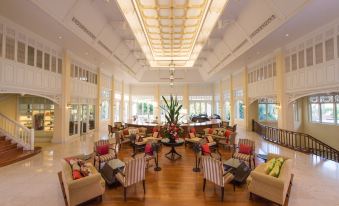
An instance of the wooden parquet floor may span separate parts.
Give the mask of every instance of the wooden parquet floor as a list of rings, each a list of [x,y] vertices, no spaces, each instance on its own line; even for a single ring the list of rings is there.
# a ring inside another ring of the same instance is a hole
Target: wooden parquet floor
[[[237,186],[234,193],[232,184],[225,185],[225,194],[224,201],[221,203],[221,191],[219,187],[211,183],[207,182],[205,192],[202,191],[203,183],[203,177],[201,172],[197,173],[192,171],[195,161],[195,157],[192,150],[188,145],[185,149],[184,145],[175,149],[184,157],[175,161],[171,161],[164,156],[171,148],[162,146],[159,156],[159,164],[163,170],[158,172],[154,171],[154,161],[150,162],[153,167],[149,167],[146,172],[146,193],[144,196],[142,183],[132,186],[127,189],[127,202],[123,200],[123,186],[107,187],[101,203],[96,200],[87,203],[86,205],[118,205],[157,206],[196,206],[207,205],[212,206],[229,205],[236,206],[259,205],[274,205],[274,204],[259,197],[254,196],[250,201],[246,183],[241,186]],[[119,159],[124,161],[131,157],[132,149],[125,144],[119,153]],[[223,159],[227,159],[231,157],[231,152],[223,149],[219,149]],[[256,163],[262,163],[259,159]]]

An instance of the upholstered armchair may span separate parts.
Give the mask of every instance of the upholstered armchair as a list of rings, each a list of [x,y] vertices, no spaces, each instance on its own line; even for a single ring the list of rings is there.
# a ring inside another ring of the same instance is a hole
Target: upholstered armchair
[[[116,176],[117,180],[123,185],[124,189],[124,199],[126,202],[126,197],[127,187],[142,181],[143,183],[144,195],[146,191],[145,188],[145,177],[146,159],[143,157],[138,158],[132,159],[127,162],[125,162],[125,167],[123,171],[124,172],[119,172]]]
[[[196,136],[195,133],[189,133],[189,135],[186,139],[185,137],[185,146],[186,148],[187,144],[191,144],[198,143],[203,139],[201,138]]]
[[[101,163],[109,161],[113,159],[117,158],[117,150],[116,145],[112,145],[109,140],[100,140],[94,143],[94,154],[95,152],[94,161],[94,167],[96,166],[96,162],[100,163],[99,164],[98,168],[99,172],[101,170],[100,165],[101,167]]]
[[[220,161],[208,156],[202,156],[201,158],[203,173],[204,178],[203,187],[203,191],[205,191],[206,180],[207,180],[221,187],[221,201],[223,201],[224,197],[224,186],[225,184],[230,182],[234,179],[234,175],[232,174],[228,171],[224,171],[223,163]]]
[[[255,142],[251,140],[247,139],[239,139],[238,145],[234,150],[232,156],[233,158],[245,161],[249,163],[249,167],[252,168],[251,165],[252,160],[253,162],[253,166],[255,169]]]

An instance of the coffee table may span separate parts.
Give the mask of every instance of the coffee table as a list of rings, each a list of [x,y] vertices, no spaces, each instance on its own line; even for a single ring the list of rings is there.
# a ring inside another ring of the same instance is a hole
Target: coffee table
[[[225,171],[226,170],[232,170],[230,171],[234,176],[233,183],[238,185],[243,184],[249,175],[251,171],[251,169],[247,166],[245,162],[239,160],[237,159],[231,158],[223,162]]]
[[[171,161],[178,159],[182,157],[182,155],[180,155],[180,154],[176,152],[175,147],[177,147],[183,145],[185,141],[183,140],[185,139],[179,138],[178,139],[174,141],[176,142],[171,142],[168,138],[164,138],[160,141],[166,146],[167,146],[171,147],[171,150],[167,153],[165,155],[168,159],[173,160]]]
[[[107,184],[111,186],[112,185],[114,185],[119,182],[116,180],[115,175],[120,171],[122,171],[125,165],[125,163],[118,159],[114,159],[105,163],[105,164],[101,170],[101,174]]]

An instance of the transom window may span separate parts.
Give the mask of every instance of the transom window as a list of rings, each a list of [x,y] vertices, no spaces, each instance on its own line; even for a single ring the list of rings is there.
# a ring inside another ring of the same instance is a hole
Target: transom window
[[[335,124],[339,124],[339,94],[334,94],[330,95],[323,95],[313,96],[309,97],[309,118],[310,122],[318,123]]]

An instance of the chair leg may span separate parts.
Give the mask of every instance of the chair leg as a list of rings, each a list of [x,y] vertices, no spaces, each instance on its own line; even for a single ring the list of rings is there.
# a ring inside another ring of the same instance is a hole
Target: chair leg
[[[249,198],[251,201],[252,197],[252,193],[250,192]]]
[[[206,179],[204,177],[203,184],[203,193],[205,191]]]
[[[221,201],[225,200],[224,199],[224,187],[221,187]]]
[[[251,159],[249,159],[249,165],[250,169],[252,169],[251,164]]]
[[[124,187],[124,201],[126,201],[126,197],[127,189],[128,188]]]
[[[254,169],[256,164],[255,163],[255,158],[253,158],[253,165]]]
[[[143,184],[144,194],[146,193],[145,184],[145,180],[143,180]]]

